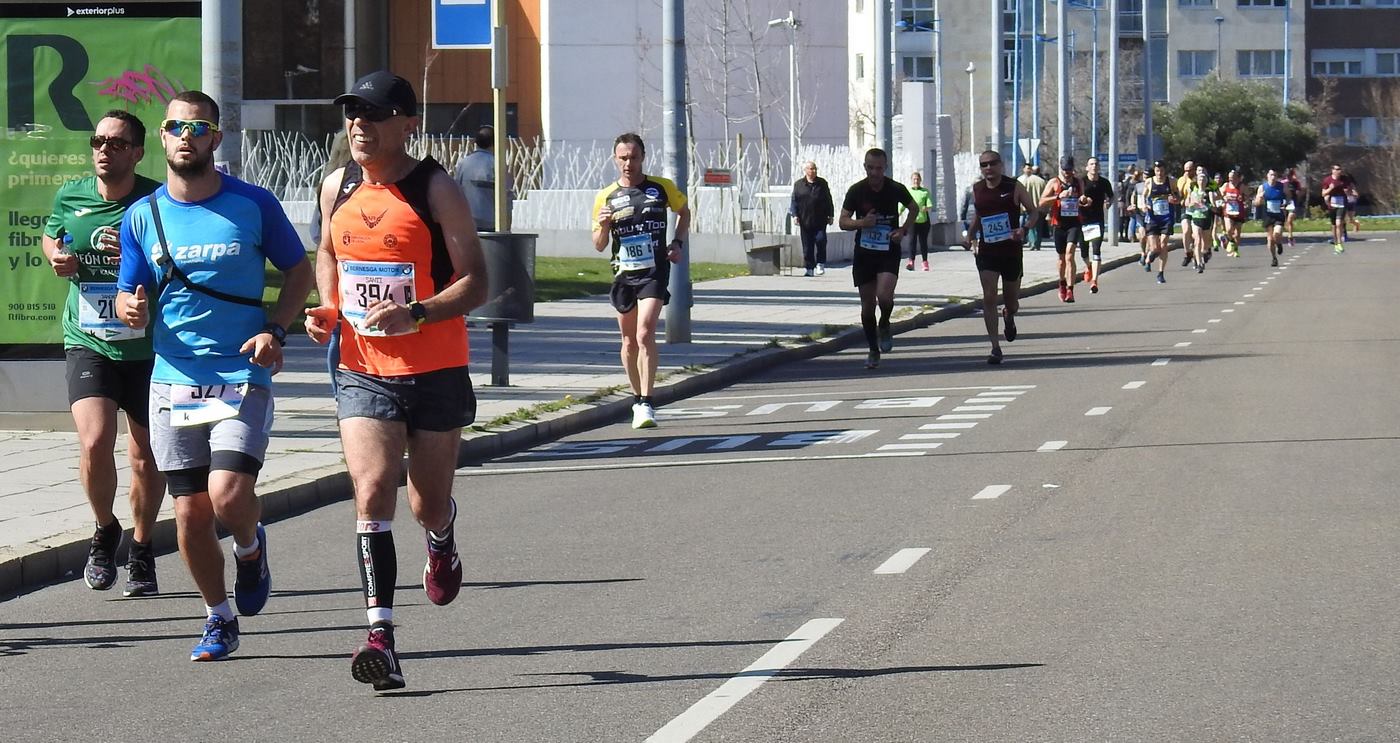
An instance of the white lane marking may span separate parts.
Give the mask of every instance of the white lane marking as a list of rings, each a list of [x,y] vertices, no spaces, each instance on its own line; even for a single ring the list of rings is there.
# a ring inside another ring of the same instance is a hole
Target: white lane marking
[[[927,442],[923,443],[895,444],[889,444],[878,447],[876,451],[887,451],[891,452],[906,451],[925,451],[937,448],[942,446],[942,442]]]
[[[1208,329],[1204,328],[1197,329],[1193,329],[1192,332],[1194,334],[1202,334],[1208,332]]]
[[[971,429],[979,425],[975,422],[951,422],[947,423],[934,423],[924,424],[920,426],[920,430],[940,430],[963,429]]]
[[[967,402],[972,403],[1007,403],[1016,401],[1019,398],[1011,397],[974,397],[968,399]],[[311,383],[312,379],[307,382]]]
[[[1147,383],[1144,381],[1133,381],[1124,385],[1121,389],[1128,390],[1134,390],[1142,387]]]
[[[820,618],[808,621],[782,642],[775,646],[752,664],[714,690],[646,739],[646,743],[683,743],[690,740],[707,726],[799,657],[844,620],[840,618]]]
[[[1019,396],[1024,394],[1028,391],[1024,389],[998,388],[992,388],[997,391],[992,391],[979,393],[979,396],[994,395]]]
[[[1264,280],[1259,283],[1262,285],[1268,285],[1270,282],[1270,280]]]
[[[820,396],[845,399],[867,399],[869,392],[840,393],[828,391],[824,392],[743,395],[731,396],[706,396],[703,400],[765,400]],[[980,390],[1000,395],[1011,395],[1024,394],[1027,390],[1035,389],[1036,385],[1016,385],[1010,386],[978,385],[976,386],[927,388],[905,390],[901,392],[909,393],[932,392],[964,392],[973,393]]]
[[[1005,409],[1006,405],[964,405],[953,408],[953,413],[970,412],[978,412],[997,411]]]
[[[1221,309],[1221,313],[1224,314],[1234,313],[1236,311],[1232,308]]]
[[[1011,489],[1012,485],[991,485],[984,488],[971,498],[974,499],[994,499],[999,497],[1007,492]]]
[[[1242,301],[1237,301],[1233,303],[1235,304],[1233,305],[1240,306],[1245,305],[1246,303]]]
[[[876,575],[891,575],[904,573],[926,554],[930,552],[932,548],[906,548],[898,551],[873,571]]]
[[[968,413],[966,414],[947,414],[938,416],[937,420],[982,420],[992,418],[992,413]]]
[[[941,433],[913,433],[901,435],[899,440],[910,440],[912,441],[923,440],[952,439],[957,438],[962,434],[954,432],[943,432]]]
[[[747,457],[711,459],[673,460],[656,461],[650,457],[641,458],[635,463],[571,465],[507,468],[480,468],[468,470],[459,469],[455,476],[466,477],[544,473],[601,471],[663,467],[680,467],[689,466],[816,461],[915,456],[920,456],[920,452],[875,452],[858,454]]]
[[[1223,319],[1219,318],[1213,318],[1208,320],[1209,325],[1210,324],[1221,323]]]
[[[1152,362],[1150,366],[1165,366],[1170,362],[1170,358],[1159,358]]]
[[[1107,414],[1112,408],[1107,406],[1101,406],[1097,407],[1093,407],[1085,413],[1085,416],[1102,416]]]
[[[1058,451],[1064,447],[1069,443],[1066,441],[1047,441],[1038,448],[1036,452],[1043,452]]]
[[[1174,347],[1179,348],[1183,348],[1188,347],[1193,344],[1189,342],[1179,342],[1174,345]]]
[[[1257,295],[1251,293],[1243,295],[1245,299],[1246,298],[1253,298]]]
[[[1290,267],[1285,265],[1286,266],[1279,267],[1283,270],[1286,270]]]

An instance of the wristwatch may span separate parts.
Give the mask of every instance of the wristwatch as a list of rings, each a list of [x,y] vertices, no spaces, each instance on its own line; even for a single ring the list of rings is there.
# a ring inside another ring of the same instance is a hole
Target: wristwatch
[[[262,332],[266,332],[273,336],[276,341],[282,346],[286,345],[287,330],[278,324],[273,322],[269,322],[262,328]]]
[[[409,311],[412,318],[419,327],[426,322],[428,318],[428,314],[425,306],[422,303],[414,301],[408,305]]]

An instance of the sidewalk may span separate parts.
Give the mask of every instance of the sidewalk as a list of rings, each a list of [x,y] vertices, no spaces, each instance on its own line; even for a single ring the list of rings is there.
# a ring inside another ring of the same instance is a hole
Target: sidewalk
[[[661,347],[661,381],[656,392],[659,405],[726,385],[762,369],[860,344],[858,299],[849,265],[830,268],[824,277],[781,276],[732,278],[694,285],[691,344]],[[53,415],[36,415],[25,423],[33,429],[0,431],[0,595],[80,575],[93,527],[91,512],[78,480],[76,435],[60,429]],[[628,384],[618,358],[619,341],[614,314],[605,296],[537,304],[535,324],[516,326],[510,333],[510,387],[490,387],[490,331],[482,326],[471,329],[472,375],[478,398],[478,426],[535,405],[588,396],[598,391]],[[350,496],[322,349],[302,336],[288,341],[286,369],[274,379],[277,413],[271,442],[258,487],[267,523]],[[896,305],[896,334],[977,308],[960,300],[980,299],[980,286],[971,254],[956,247],[930,254],[931,272],[901,272]],[[630,413],[630,394],[612,394],[599,400],[483,432],[466,432],[460,463],[481,460],[617,420]],[[1025,252],[1024,295],[1055,287],[1055,251],[1048,245],[1040,252]],[[125,436],[118,439],[119,486],[116,511],[123,526],[132,526],[126,493]],[[166,497],[156,538],[158,552],[174,550],[173,505]],[[1104,246],[1105,269],[1137,260],[1138,246],[1126,242],[1115,248]],[[852,328],[813,344],[796,340],[827,325]]]

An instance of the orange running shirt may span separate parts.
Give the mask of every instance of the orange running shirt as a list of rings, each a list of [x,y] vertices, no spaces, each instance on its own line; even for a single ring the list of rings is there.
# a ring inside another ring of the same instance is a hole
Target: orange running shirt
[[[395,336],[361,335],[347,318],[342,298],[362,309],[383,297],[382,288],[400,305],[428,299],[450,284],[455,277],[440,225],[432,219],[427,197],[428,183],[441,166],[428,157],[403,179],[391,185],[365,184],[357,164],[347,166],[340,194],[330,217],[330,234],[334,237],[338,279],[336,296],[321,300],[341,308],[340,368],[381,377],[401,377],[468,365],[469,354],[465,321],[461,318],[432,318],[412,333]],[[347,281],[349,262],[369,262],[375,264],[412,264],[413,281],[398,285],[366,286],[363,282]]]

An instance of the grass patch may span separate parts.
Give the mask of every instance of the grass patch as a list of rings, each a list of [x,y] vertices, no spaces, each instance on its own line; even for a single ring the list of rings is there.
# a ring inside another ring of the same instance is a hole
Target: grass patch
[[[1372,218],[1362,217],[1360,221],[1362,228],[1361,232],[1372,231],[1400,230],[1400,218],[1387,217],[1379,218]],[[1330,222],[1326,219],[1305,218],[1295,220],[1295,232],[1330,232],[1332,227]],[[1252,220],[1244,225],[1241,233],[1248,234],[1263,234],[1262,223],[1257,220]]]
[[[627,385],[618,385],[606,388],[602,388],[582,397],[576,398],[569,394],[560,400],[548,402],[520,408],[511,413],[496,417],[483,424],[470,426],[470,430],[483,432],[515,423],[536,420],[540,415],[565,409],[577,404],[589,404],[598,401],[627,389]]]
[[[581,298],[608,293],[613,281],[613,276],[609,262],[601,255],[597,258],[579,258],[537,257],[535,269],[535,297],[537,302]],[[696,283],[712,280],[747,275],[747,266],[740,264],[701,263],[690,264],[691,280]]]

